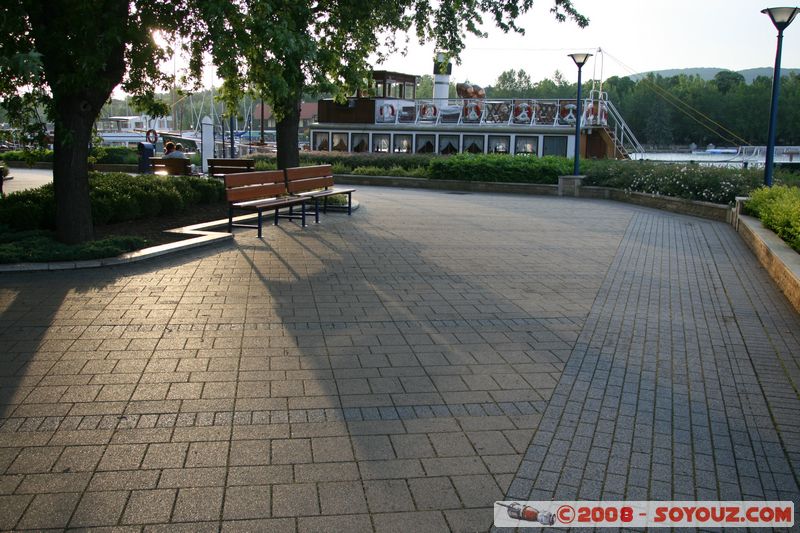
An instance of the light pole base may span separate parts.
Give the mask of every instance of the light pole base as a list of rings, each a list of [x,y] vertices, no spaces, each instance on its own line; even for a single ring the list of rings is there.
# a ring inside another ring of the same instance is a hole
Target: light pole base
[[[580,196],[579,192],[582,185],[583,179],[586,177],[583,175],[570,175],[566,176],[559,176],[558,187],[558,196],[572,196],[576,197]]]

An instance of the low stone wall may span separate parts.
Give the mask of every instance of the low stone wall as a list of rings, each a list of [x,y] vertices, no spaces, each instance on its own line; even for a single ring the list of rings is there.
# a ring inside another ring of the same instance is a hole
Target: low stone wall
[[[125,164],[108,164],[98,163],[90,166],[92,170],[103,172],[120,172],[135,173],[138,169],[137,165]],[[48,169],[52,169],[53,166],[52,162],[37,162],[30,164],[23,161],[5,161],[6,165],[10,168],[25,168]]]
[[[736,228],[739,234],[796,310],[800,313],[800,255],[792,249],[782,240],[771,231],[763,227],[760,220],[750,216],[739,214]]]
[[[25,168],[48,169],[53,169],[53,162],[35,162],[30,164],[24,161],[5,161],[6,166],[10,168]]]
[[[684,199],[629,191],[605,187],[585,186],[579,188],[578,196],[585,198],[608,199],[665,210],[672,212],[731,223],[732,208],[726,205]]]

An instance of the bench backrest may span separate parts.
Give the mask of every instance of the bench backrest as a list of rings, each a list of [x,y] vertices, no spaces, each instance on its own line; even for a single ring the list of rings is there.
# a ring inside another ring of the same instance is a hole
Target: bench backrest
[[[154,172],[166,172],[167,175],[188,175],[190,172],[190,160],[183,158],[173,158],[151,157],[150,159]]]
[[[211,175],[238,173],[255,170],[255,161],[252,159],[236,159],[210,158],[208,161],[208,174]]]
[[[319,166],[297,167],[286,169],[286,185],[289,193],[293,194],[315,190],[330,187],[334,185],[331,165],[317,165]]]
[[[274,197],[286,193],[284,177],[284,172],[281,170],[274,171],[264,171],[237,173],[225,175],[226,198],[229,203],[255,200]]]

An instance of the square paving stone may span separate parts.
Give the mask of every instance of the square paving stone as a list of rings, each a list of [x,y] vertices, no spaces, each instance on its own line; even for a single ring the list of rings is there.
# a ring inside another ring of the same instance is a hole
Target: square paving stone
[[[319,505],[316,487],[314,484],[296,484],[289,485],[273,485],[273,492],[272,506],[273,516],[302,516],[315,515],[319,514]]]
[[[157,489],[155,490],[133,491],[127,505],[122,519],[122,523],[127,524],[140,524],[168,522],[172,509],[176,491],[171,489]]]
[[[363,487],[360,481],[354,481],[352,482],[338,482],[320,483],[318,487],[322,514],[327,515],[347,514],[356,513],[363,513],[367,512],[367,506]]]
[[[225,496],[223,514],[223,519],[240,519],[267,518],[271,516],[271,488],[267,485],[261,486],[242,486],[228,487],[225,492]]]
[[[111,526],[117,523],[122,513],[129,496],[128,491],[114,491],[110,492],[85,492],[70,522],[70,527]]]
[[[219,519],[222,506],[223,496],[224,491],[222,487],[217,487],[213,488],[183,488],[179,490],[175,507],[171,520],[178,522],[196,522]]]

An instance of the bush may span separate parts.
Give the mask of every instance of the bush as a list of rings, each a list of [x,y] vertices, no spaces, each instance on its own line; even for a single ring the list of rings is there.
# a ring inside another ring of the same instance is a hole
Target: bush
[[[770,188],[761,188],[751,192],[750,199],[745,206],[746,211],[760,219],[765,227],[773,231],[795,250],[800,252],[800,188],[796,187],[776,185]]]
[[[558,176],[570,173],[572,163],[568,158],[549,156],[540,158],[525,156],[511,156],[499,154],[459,154],[454,156],[436,158],[430,161],[429,170],[429,176],[433,179],[440,179],[470,181],[505,182],[548,184],[554,184],[558,182]]]
[[[53,151],[51,150],[39,149],[41,150],[12,150],[0,153],[0,160],[5,161],[23,161],[32,164],[36,162],[53,162]]]
[[[176,176],[131,175],[123,173],[98,173],[90,173],[89,184],[93,221],[98,225],[176,213],[196,204],[207,204],[221,202],[224,198],[224,185],[216,180],[196,177]],[[55,229],[55,201],[52,183],[40,188],[12,193],[0,201],[0,222],[16,230]]]
[[[104,164],[127,164],[136,165],[138,162],[138,151],[135,149],[119,146],[111,146],[109,147],[102,147],[103,152],[102,157],[99,157],[96,162]]]

